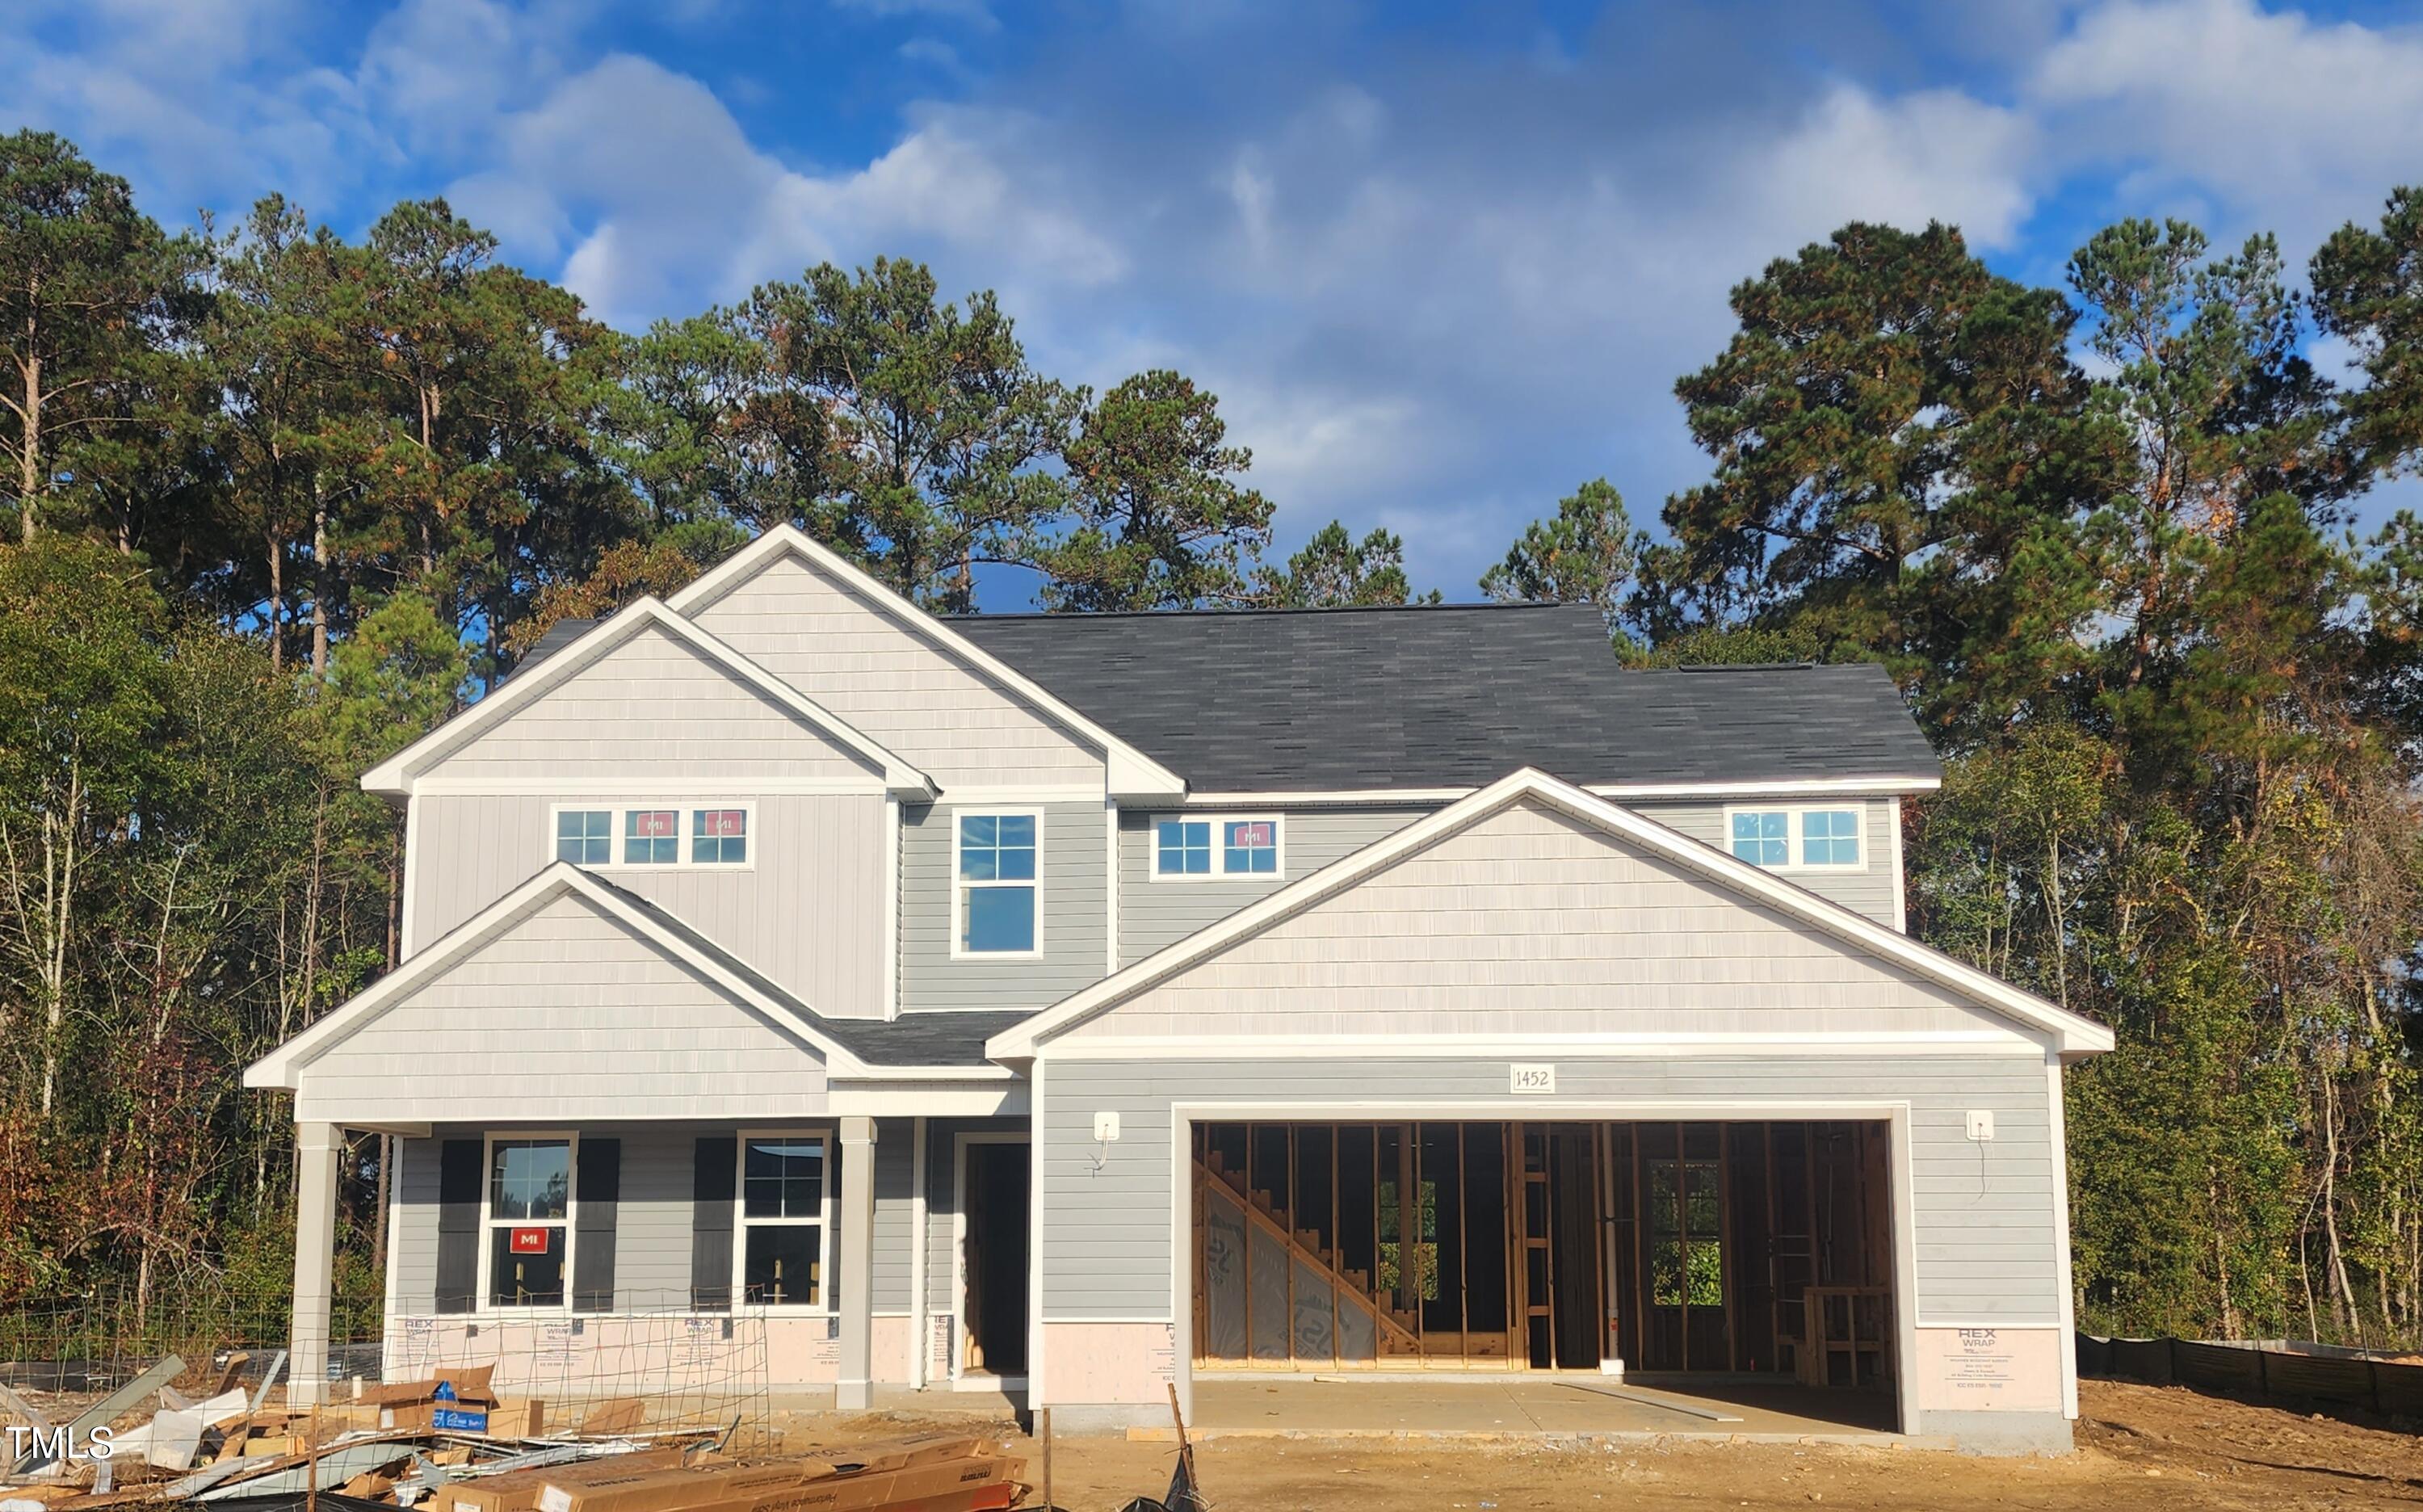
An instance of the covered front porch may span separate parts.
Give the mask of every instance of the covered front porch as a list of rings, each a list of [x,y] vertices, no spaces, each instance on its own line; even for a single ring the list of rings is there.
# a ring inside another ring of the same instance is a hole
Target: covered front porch
[[[247,1070],[247,1085],[293,1092],[299,1161],[293,1356],[297,1400],[316,1398],[370,1353],[389,1379],[487,1363],[499,1382],[581,1396],[749,1383],[756,1390],[831,1390],[841,1408],[865,1408],[876,1385],[952,1384],[1021,1352],[1026,1188],[998,1152],[1024,1153],[1025,1082],[983,1058],[983,1039],[1005,1015],[957,1013],[941,1023],[822,1015],[642,899],[562,864],[539,874]],[[383,1324],[376,1340],[340,1340],[330,1333],[339,1188],[354,1132],[385,1134]]]
[[[343,1167],[375,1147],[336,1123],[302,1124],[292,1362],[296,1401],[325,1400],[333,1383],[354,1376],[412,1380],[485,1365],[499,1389],[556,1401],[628,1397],[816,1399],[844,1409],[871,1408],[885,1392],[1017,1393],[1024,1388],[1027,1204],[1025,1120],[989,1113],[887,1116],[846,1114],[746,1122],[597,1120],[543,1125],[502,1120],[367,1126],[390,1136],[381,1321],[368,1337],[337,1337],[330,1325],[340,1182],[365,1176]]]

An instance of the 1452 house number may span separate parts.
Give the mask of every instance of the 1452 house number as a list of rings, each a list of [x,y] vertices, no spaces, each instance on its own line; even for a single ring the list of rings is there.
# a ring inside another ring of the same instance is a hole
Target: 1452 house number
[[[1556,1066],[1548,1064],[1518,1064],[1510,1065],[1510,1092],[1515,1094],[1553,1094],[1556,1090]]]

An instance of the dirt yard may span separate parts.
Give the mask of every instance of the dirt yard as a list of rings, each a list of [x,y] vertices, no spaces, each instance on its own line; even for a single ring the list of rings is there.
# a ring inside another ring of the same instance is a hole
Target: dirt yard
[[[2084,1382],[2079,1453],[2061,1460],[1981,1459],[1900,1449],[1700,1442],[1604,1445],[1325,1440],[1228,1437],[1197,1445],[1202,1487],[1218,1512],[1525,1512],[1593,1508],[1805,1508],[1813,1504],[1879,1509],[2030,1508],[2064,1512],[2164,1512],[2173,1508],[2340,1508],[2373,1505],[2423,1506],[2423,1437],[2201,1396],[2182,1389]],[[1070,1512],[1113,1512],[1136,1494],[1162,1494],[1174,1453],[1168,1444],[1062,1438],[1054,1454],[1054,1502]],[[901,1420],[868,1422],[869,1432],[898,1432]]]

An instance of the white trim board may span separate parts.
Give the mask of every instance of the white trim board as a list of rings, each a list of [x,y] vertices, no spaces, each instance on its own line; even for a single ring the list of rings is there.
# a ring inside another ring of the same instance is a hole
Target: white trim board
[[[1582,789],[1595,796],[1623,800],[1708,798],[1761,799],[1883,797],[1937,791],[1942,784],[1940,776],[1902,776],[1653,783],[1585,783]],[[1311,806],[1397,805],[1455,802],[1481,789],[1476,786],[1343,789],[1268,789],[1190,792],[1184,800],[1186,808],[1234,806],[1293,808]]]
[[[558,897],[575,893],[702,975],[771,1022],[813,1047],[825,1060],[829,1076],[879,1077],[881,1070],[870,1067],[781,999],[772,996],[668,929],[659,918],[614,887],[568,864],[556,861],[315,1023],[245,1069],[243,1086],[298,1090],[303,1069],[412,992]]]
[[[1681,866],[1757,903],[1820,929],[1845,943],[1916,973],[1982,1006],[2050,1036],[2059,1055],[2076,1057],[2109,1051],[2115,1042],[2108,1027],[2009,984],[1790,882],[1535,769],[1525,769],[1390,835],[1125,969],[987,1042],[987,1054],[1001,1062],[1037,1058],[1047,1042],[1072,1027],[1415,854],[1519,804],[1535,802],[1619,838],[1657,859]]]
[[[856,595],[914,634],[1103,751],[1107,769],[1107,788],[1112,797],[1168,801],[1184,795],[1185,779],[1116,736],[936,616],[926,613],[857,565],[788,522],[774,528],[674,594],[667,601],[672,612],[686,615],[709,604],[784,555],[795,556]]]
[[[551,689],[644,630],[659,628],[793,716],[819,729],[855,755],[895,795],[929,801],[940,789],[931,777],[653,597],[643,597],[593,627],[565,647],[506,681],[467,709],[366,772],[360,780],[365,790],[395,796],[409,796],[420,771],[453,753],[514,712],[536,703]]]

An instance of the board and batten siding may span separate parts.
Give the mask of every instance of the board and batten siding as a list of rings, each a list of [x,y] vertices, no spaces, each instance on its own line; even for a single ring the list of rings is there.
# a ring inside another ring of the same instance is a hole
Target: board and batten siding
[[[689,613],[693,622],[948,787],[1104,787],[1107,770],[1103,754],[984,675],[796,555],[785,553]]]
[[[1385,1058],[1363,1055],[1330,1058],[1309,1051],[1295,1058],[1052,1060],[1038,1114],[1043,1154],[1042,1309],[1045,1320],[1168,1318],[1172,1303],[1173,1105],[1231,1104],[1333,1108],[1351,1102],[1368,1122],[1441,1118],[1623,1120],[1624,1106],[1686,1102],[1733,1106],[1755,1120],[1755,1104],[1908,1103],[1909,1114],[1919,1324],[2054,1325],[2060,1321],[2048,1080],[2044,1059],[2024,1055],[1721,1056],[1557,1060],[1557,1105],[1597,1104],[1591,1111],[1548,1111],[1548,1099],[1508,1095],[1508,1061],[1540,1057]],[[1974,1108],[1995,1114],[1995,1139],[1979,1144],[1965,1138],[1965,1113]],[[1120,1139],[1104,1146],[1091,1138],[1097,1112],[1120,1114]]]
[[[881,773],[869,760],[657,626],[637,632],[419,774],[415,780],[480,781],[674,781],[692,785],[753,777],[864,783],[879,790]]]
[[[963,804],[964,813],[1040,810],[1042,841],[1040,914],[1043,951],[1039,957],[952,957],[957,905],[952,839],[955,821],[953,805],[904,805],[899,862],[901,979],[900,1005],[903,1011],[1043,1008],[1103,977],[1105,968],[1107,809],[1100,803]]]
[[[1164,818],[1217,821],[1244,813],[1121,810],[1119,818],[1119,920],[1121,963],[1131,964],[1217,921],[1284,885],[1322,868],[1403,827],[1431,810],[1419,807],[1340,807],[1284,811],[1281,816],[1284,873],[1273,876],[1152,878],[1157,822]],[[1212,836],[1216,857],[1219,836],[1216,828]]]
[[[1778,876],[1891,928],[1901,928],[1895,915],[1894,833],[1899,821],[1899,801],[1889,796],[1830,800],[1674,802],[1646,801],[1624,804],[1636,813],[1723,851],[1730,845],[1727,808],[1855,808],[1862,814],[1861,865],[1857,868],[1779,871]]]
[[[610,865],[591,868],[616,885],[646,898],[733,953],[825,1015],[878,1018],[883,1013],[885,851],[893,843],[885,800],[880,794],[751,794],[744,785],[705,795],[686,784],[678,797],[637,788],[621,798],[433,793],[415,797],[413,901],[407,954],[424,948],[548,865],[554,858],[551,813],[556,806],[606,808],[656,804],[685,807],[745,802],[755,805],[748,867],[630,868]]]
[[[1481,819],[1143,990],[1068,1030],[1067,1042],[1212,1037],[1295,1041],[1307,1036],[1501,1035],[1909,1034],[1969,1033],[2026,1043],[2008,1019],[1699,873],[1550,808],[1524,803]]]
[[[411,991],[300,1068],[297,1122],[368,1123],[499,1116],[527,1122],[568,1122],[635,1115],[758,1118],[818,1114],[826,1108],[826,1073],[819,1055],[809,1045],[572,892],[547,900]]]

